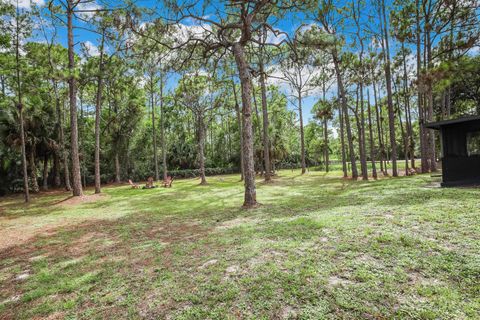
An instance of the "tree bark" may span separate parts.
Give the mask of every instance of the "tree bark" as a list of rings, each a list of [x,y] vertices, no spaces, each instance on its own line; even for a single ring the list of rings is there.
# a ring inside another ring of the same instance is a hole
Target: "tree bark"
[[[43,182],[42,189],[43,191],[47,191],[48,189],[48,164],[49,158],[47,153],[46,152],[44,156],[43,167]]]
[[[403,124],[401,111],[399,97],[398,89],[395,85],[395,89],[396,95],[395,93],[396,99],[397,109],[400,128],[401,129],[401,133],[404,146],[405,167],[405,175],[408,176],[409,174],[409,164],[407,155],[408,153],[408,139],[406,131]]]
[[[204,149],[205,145],[205,122],[203,114],[199,114],[197,115],[198,137],[198,157],[199,165],[200,177],[201,181],[200,185],[206,185],[207,183],[205,173],[205,153]]]
[[[368,169],[367,165],[366,146],[365,124],[364,107],[363,89],[363,85],[364,84],[360,83],[360,96],[358,100],[359,100],[360,106],[360,140],[360,152],[361,164],[362,176],[362,180],[368,180]]]
[[[57,91],[56,96],[57,94],[56,103],[57,108],[58,126],[59,127],[58,131],[60,142],[60,146],[63,159],[64,178],[65,182],[65,187],[66,191],[72,191],[70,176],[69,164],[67,151],[65,145],[65,138],[63,126],[63,122],[62,120],[64,116],[64,112],[60,102],[60,99],[58,95],[58,89],[55,84],[55,90]]]
[[[377,89],[375,80],[375,76],[373,68],[372,69],[372,78],[373,80],[372,85],[374,92],[374,101],[376,117],[377,129],[378,138],[380,153],[380,169],[382,173],[384,176],[387,174],[386,169],[386,167],[384,167],[385,157],[385,149],[383,139],[383,133],[381,115],[379,110],[380,106],[378,105],[377,94]]]
[[[73,196],[82,196],[83,192],[81,180],[80,163],[79,157],[78,138],[76,94],[77,89],[76,85],[76,81],[74,73],[75,69],[74,52],[73,25],[73,11],[75,4],[73,0],[67,0],[67,18],[68,40],[68,66],[70,74],[69,77],[69,92],[70,110],[71,142],[72,177],[73,181]]]
[[[21,142],[22,164],[23,175],[24,185],[24,193],[25,201],[27,204],[30,200],[29,189],[28,177],[27,162],[26,155],[25,138],[24,125],[23,112],[23,108],[22,103],[18,105],[19,112],[20,132]]]
[[[240,150],[240,161],[241,177],[241,181],[244,181],[244,164],[243,147],[244,143],[243,142],[243,134],[242,121],[240,109],[239,105],[236,91],[236,87],[232,75],[232,84],[235,101],[235,108],[239,130]]]
[[[410,95],[408,83],[408,77],[406,60],[407,58],[405,54],[404,42],[402,42],[403,64],[403,75],[405,103],[405,108],[406,126],[407,136],[409,155],[411,163],[411,168],[414,169],[415,167],[415,143],[413,135],[413,131],[411,115],[410,100]]]
[[[298,90],[298,107],[299,113],[300,129],[300,133],[301,153],[301,162],[302,174],[305,174],[306,170],[306,164],[305,145],[304,130],[303,119],[302,98],[302,94],[301,90]]]
[[[340,67],[340,63],[338,58],[336,49],[333,50],[332,56],[337,77],[337,82],[340,95],[342,111],[343,111],[343,117],[344,117],[348,143],[350,158],[351,165],[352,169],[352,177],[355,181],[358,177],[358,174],[353,143],[353,138],[348,111],[348,103],[346,98],[346,94],[344,86],[341,72]]]
[[[39,191],[39,187],[37,179],[37,169],[35,161],[35,146],[33,143],[30,148],[29,162],[30,166],[30,176],[32,187],[32,192],[34,193],[38,193]]]
[[[20,63],[20,32],[18,3],[17,1],[16,16],[16,35],[15,48],[16,70],[16,75],[18,102],[17,107],[19,115],[20,129],[20,133],[22,161],[22,165],[24,188],[24,199],[27,204],[30,200],[28,178],[27,162],[26,155],[25,137],[24,124],[23,111],[22,90],[21,84]],[[4,90],[3,80],[2,82],[2,90]]]
[[[101,193],[101,183],[100,160],[100,129],[101,113],[102,99],[103,87],[104,59],[104,54],[103,49],[104,47],[105,29],[102,34],[102,38],[100,46],[99,69],[97,81],[96,105],[95,110],[95,155],[94,164],[95,186],[95,194]]]
[[[253,141],[251,97],[251,78],[248,64],[246,60],[243,44],[237,43],[233,44],[233,50],[239,74],[242,90],[242,103],[243,125],[243,154],[245,173],[245,184],[244,207],[249,208],[255,207],[257,205],[256,194],[254,160],[253,149],[254,145]]]
[[[396,144],[395,121],[395,114],[393,104],[392,87],[391,70],[391,66],[389,46],[388,28],[387,25],[385,5],[385,0],[382,0],[381,6],[383,25],[383,36],[385,44],[384,50],[385,62],[385,72],[387,95],[388,114],[389,122],[389,132],[391,148],[392,168],[392,174],[395,178],[398,176],[397,161],[397,148]]]
[[[328,120],[326,116],[325,116],[323,120],[324,141],[324,156],[325,166],[325,170],[328,174],[329,170],[329,151],[328,146],[329,142],[328,135]]]
[[[259,66],[260,64],[260,81],[262,101],[263,130],[263,137],[264,157],[264,161],[265,173],[264,178],[266,182],[271,181],[271,175],[270,152],[270,144],[268,132],[269,124],[268,114],[267,97],[265,79],[265,73],[263,60],[263,56],[261,56]],[[262,55],[263,53],[263,47],[262,50]]]
[[[59,156],[57,152],[55,152],[53,156],[53,173],[54,177],[53,181],[54,187],[58,188],[61,184],[60,169],[60,161]]]
[[[152,71],[151,75],[150,84],[150,91],[151,109],[152,129],[153,151],[154,169],[155,175],[155,181],[159,181],[159,176],[158,159],[156,129],[155,108],[154,87],[154,74]]]
[[[430,168],[432,172],[437,172],[436,160],[435,137],[435,131],[432,129],[428,129],[429,135],[429,144]],[[432,81],[428,81],[427,90],[427,118],[430,123],[434,120],[434,114],[433,105],[434,101],[433,92],[433,87]],[[433,68],[432,55],[432,44],[430,32],[428,28],[426,34],[427,42],[426,40],[427,62],[427,68],[428,72]],[[426,14],[426,24],[430,23],[428,16]]]
[[[120,182],[121,184],[121,177],[120,170],[121,172],[119,157],[118,151],[115,151],[115,160],[114,158],[115,164],[115,183],[119,184]]]
[[[167,160],[165,133],[165,113],[163,99],[163,73],[161,73],[160,82],[160,102],[161,124],[161,140],[162,156],[163,176],[163,180],[166,181],[168,177]]]
[[[375,157],[374,142],[373,132],[372,123],[372,117],[370,99],[370,95],[368,89],[367,90],[367,97],[368,111],[367,109],[368,115],[368,119],[369,137],[370,151],[370,155],[372,167],[372,177],[376,180],[378,177],[376,167]]]
[[[416,8],[416,51],[417,65],[416,69],[417,73],[417,103],[419,118],[419,125],[420,145],[421,167],[421,172],[425,173],[429,172],[430,168],[429,168],[426,150],[426,139],[424,124],[425,123],[423,103],[423,96],[421,86],[421,78],[420,80],[422,63],[421,58],[421,49],[420,16],[420,0],[415,0]]]
[[[339,110],[339,114],[340,130],[341,146],[342,166],[343,173],[343,177],[346,178],[348,177],[348,172],[346,160],[345,140],[344,133],[344,122],[343,109],[340,105]]]
[[[255,113],[257,121],[256,122],[257,126],[256,131],[258,134],[260,142],[262,139],[262,132],[259,114],[256,96],[256,91],[252,81],[252,94],[254,105]],[[261,160],[262,156],[259,156],[259,171],[262,176],[265,170],[264,166],[264,162]],[[256,152],[255,145],[254,143],[254,157],[256,156]],[[255,136],[255,130],[252,135]]]

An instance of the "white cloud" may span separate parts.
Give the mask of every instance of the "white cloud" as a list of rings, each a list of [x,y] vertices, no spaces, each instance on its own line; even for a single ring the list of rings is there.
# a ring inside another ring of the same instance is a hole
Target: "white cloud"
[[[470,56],[476,56],[480,54],[480,46],[474,46],[476,47],[472,47],[468,52]]]
[[[195,24],[191,25],[183,24],[178,24],[176,29],[172,36],[173,39],[176,44],[181,44],[192,38],[200,39],[204,39],[211,33],[212,29],[211,25],[207,24]]]
[[[30,10],[32,6],[33,5],[40,6],[44,6],[45,4],[45,0],[18,0],[18,4],[19,8]],[[17,5],[17,0],[5,0],[5,2],[11,4],[15,6]]]
[[[267,36],[266,43],[278,45],[276,44],[279,44],[287,38],[286,34],[283,32],[279,30],[275,30],[278,31],[277,34],[269,30],[267,33]]]
[[[79,12],[78,14],[85,19],[87,19],[92,18],[95,14],[95,10],[99,10],[103,7],[94,1],[92,2],[81,2],[77,5],[76,10],[83,11],[87,11],[85,12]]]
[[[95,45],[90,41],[87,41],[82,43],[83,46],[86,51],[86,53],[90,56],[99,56],[100,54],[100,52],[97,46]]]

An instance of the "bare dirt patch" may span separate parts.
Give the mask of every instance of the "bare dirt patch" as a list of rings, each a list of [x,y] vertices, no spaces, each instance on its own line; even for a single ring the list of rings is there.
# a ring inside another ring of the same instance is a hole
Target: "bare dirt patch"
[[[216,229],[223,230],[231,229],[242,225],[251,225],[258,224],[261,220],[259,219],[247,217],[239,217],[241,218],[237,218],[230,220],[226,221],[217,226]]]
[[[36,236],[42,234],[53,234],[53,230],[51,226],[36,228],[32,226],[24,228],[9,228],[1,230],[2,236],[0,239],[0,251],[7,249],[11,247],[23,244],[27,242]],[[56,225],[56,228],[70,224],[67,222],[65,223]]]
[[[335,276],[333,276],[328,279],[328,283],[330,287],[335,287],[339,286],[350,285],[355,283],[347,279]]]
[[[73,197],[73,196],[61,201],[56,203],[55,205],[60,206],[73,206],[86,203],[92,203],[100,200],[104,200],[109,198],[110,197],[104,194],[93,194],[91,195],[85,195],[78,197]]]

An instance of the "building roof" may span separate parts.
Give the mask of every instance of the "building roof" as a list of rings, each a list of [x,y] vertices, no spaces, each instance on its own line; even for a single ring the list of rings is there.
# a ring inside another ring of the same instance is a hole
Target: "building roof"
[[[477,116],[471,116],[454,119],[435,122],[426,123],[425,126],[426,128],[435,129],[439,130],[441,127],[446,126],[457,124],[474,121],[479,121],[480,119],[480,115],[475,115]]]

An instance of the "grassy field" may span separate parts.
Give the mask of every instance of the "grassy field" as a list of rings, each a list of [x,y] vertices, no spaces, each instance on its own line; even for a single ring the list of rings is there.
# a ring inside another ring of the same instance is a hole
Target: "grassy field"
[[[68,194],[56,192],[36,196],[29,206],[23,205],[21,196],[0,198],[0,319],[117,319],[121,318],[178,319],[480,319],[480,189],[441,189],[429,175],[366,182],[342,180],[339,172],[327,174],[315,171],[301,177],[298,171],[282,171],[271,185],[258,181],[258,199],[263,205],[253,210],[242,210],[242,185],[236,176],[210,177],[208,187],[198,186],[198,180],[175,181],[173,189],[133,190],[127,186],[107,187],[102,197],[88,197],[80,201],[66,199]]]

